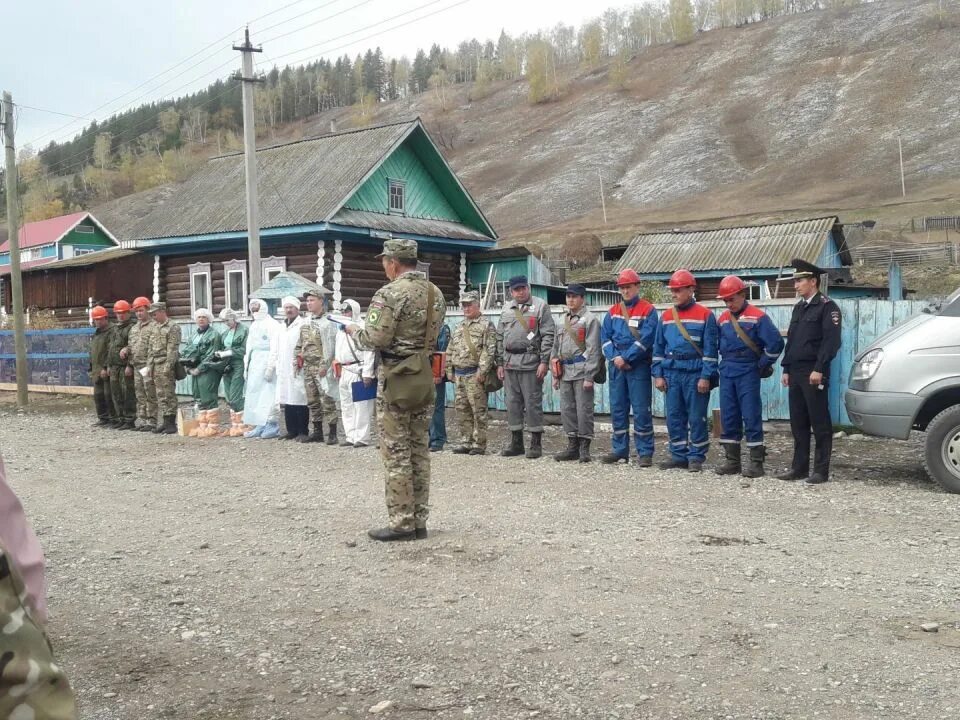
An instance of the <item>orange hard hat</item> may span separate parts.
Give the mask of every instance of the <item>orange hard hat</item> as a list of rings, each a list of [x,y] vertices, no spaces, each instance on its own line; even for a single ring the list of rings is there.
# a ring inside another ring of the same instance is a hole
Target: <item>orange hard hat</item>
[[[685,269],[679,269],[672,275],[668,283],[668,288],[677,289],[696,286],[696,281],[692,273]]]
[[[617,286],[620,287],[628,285],[639,284],[641,280],[638,274],[633,269],[627,268],[620,272],[617,279]]]
[[[103,307],[98,305],[92,308],[90,314],[92,319],[99,319],[108,317],[108,311]]]
[[[743,280],[734,275],[728,275],[723,278],[719,285],[717,299],[727,299],[740,292],[744,291],[747,287]]]
[[[151,305],[151,301],[145,297],[141,296],[136,298],[133,302],[132,307],[134,310],[138,309],[142,307],[147,309]]]
[[[130,312],[131,308],[130,304],[125,300],[122,299],[115,302],[113,309],[115,313],[126,313]]]

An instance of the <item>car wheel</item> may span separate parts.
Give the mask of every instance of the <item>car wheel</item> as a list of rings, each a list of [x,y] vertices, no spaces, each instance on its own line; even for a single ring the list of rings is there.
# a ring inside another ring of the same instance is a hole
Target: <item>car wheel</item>
[[[960,405],[948,408],[937,415],[927,426],[924,459],[924,465],[931,478],[944,489],[953,493],[960,493]]]

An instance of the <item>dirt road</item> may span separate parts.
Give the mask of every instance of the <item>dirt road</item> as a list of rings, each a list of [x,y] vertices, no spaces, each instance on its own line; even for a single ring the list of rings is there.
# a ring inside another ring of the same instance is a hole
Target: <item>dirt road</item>
[[[960,615],[956,558],[960,545],[960,497],[940,493],[923,476],[916,443],[848,439],[837,442],[835,481],[815,489],[765,478],[744,489],[736,479],[673,472],[436,454],[429,540],[381,546],[366,539],[365,530],[384,519],[380,465],[377,452],[270,441],[198,440],[91,429],[81,402],[47,403],[46,411],[19,416],[0,404],[0,442],[12,481],[41,533],[49,564],[52,641],[77,690],[83,718],[147,720],[154,718],[487,718],[953,718],[960,712]],[[782,464],[786,437],[773,437],[774,467]],[[922,623],[939,623],[938,632],[921,631]]]

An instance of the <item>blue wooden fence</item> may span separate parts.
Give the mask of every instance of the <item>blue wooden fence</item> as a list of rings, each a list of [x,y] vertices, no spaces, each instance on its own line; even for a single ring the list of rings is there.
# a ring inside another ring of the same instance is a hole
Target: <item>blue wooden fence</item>
[[[897,301],[866,299],[841,299],[836,301],[843,315],[843,332],[841,349],[831,368],[832,381],[829,390],[830,410],[835,423],[850,424],[843,403],[843,396],[847,387],[854,357],[884,332],[922,310],[927,303],[920,301]],[[56,378],[55,385],[86,385],[87,349],[92,328],[68,329],[28,331],[28,355],[32,376],[42,375]],[[780,367],[778,362],[773,376],[762,382],[762,395],[765,419],[784,420],[789,418],[787,390],[780,385]],[[787,329],[794,302],[789,300],[769,300],[757,303],[783,332]],[[13,340],[11,331],[0,331],[0,380],[11,380],[13,376]],[[559,412],[559,394],[553,391],[549,376],[544,385],[544,408],[549,412]],[[604,385],[597,394],[596,412],[609,415],[609,395]],[[189,377],[176,385],[178,394],[192,396],[192,381]],[[654,414],[662,418],[664,411],[662,394],[654,391]],[[491,395],[491,407],[505,409],[503,390]],[[194,335],[194,323],[182,322],[184,344]],[[463,319],[459,311],[448,312],[447,323],[455,328]],[[562,327],[562,309],[554,308],[554,315],[558,327]],[[494,324],[498,320],[499,310],[484,313]],[[718,303],[704,303],[719,315],[723,309]],[[453,387],[447,384],[447,404],[453,403]],[[718,393],[714,391],[711,398],[711,408],[718,407]],[[595,312],[601,317],[607,309],[594,308]],[[214,323],[217,330],[223,332],[222,323]],[[31,382],[52,382],[39,377]],[[657,306],[661,312],[669,306]]]

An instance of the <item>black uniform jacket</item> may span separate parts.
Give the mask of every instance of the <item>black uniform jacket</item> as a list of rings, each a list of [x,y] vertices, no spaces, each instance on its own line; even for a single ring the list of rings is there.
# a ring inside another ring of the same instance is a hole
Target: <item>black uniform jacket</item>
[[[795,306],[791,318],[782,365],[784,373],[799,372],[819,372],[828,376],[831,362],[839,350],[841,339],[841,313],[836,303],[818,291],[808,303],[801,299]]]

